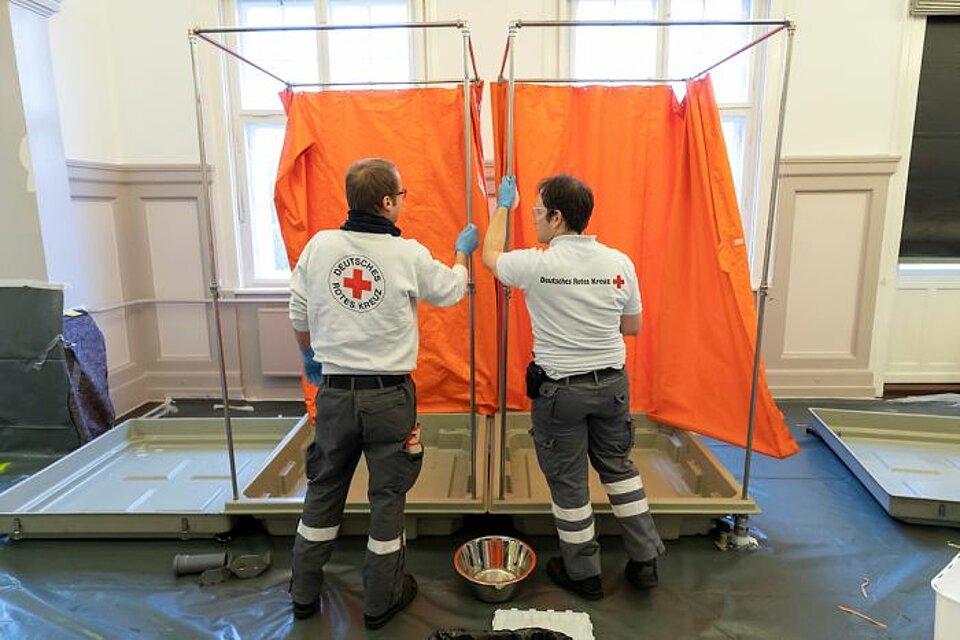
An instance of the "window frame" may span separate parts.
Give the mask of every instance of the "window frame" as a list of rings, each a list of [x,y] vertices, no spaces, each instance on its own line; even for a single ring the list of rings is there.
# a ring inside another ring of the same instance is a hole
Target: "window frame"
[[[231,199],[238,240],[237,255],[240,263],[238,271],[240,290],[270,291],[287,289],[290,277],[265,277],[256,271],[254,221],[250,193],[250,167],[246,131],[249,125],[285,125],[286,117],[282,109],[244,109],[241,100],[241,61],[231,59],[227,61],[224,55],[223,70],[225,85],[227,144],[231,167]],[[328,82],[330,77],[330,55],[325,34],[316,31],[318,82]],[[408,33],[408,57],[412,78],[422,78],[425,72],[422,62],[421,42],[411,29]],[[244,0],[222,0],[221,10],[227,24],[240,26],[240,6]],[[327,0],[313,0],[317,26],[326,24],[328,12]],[[410,22],[420,21],[419,4],[413,0],[404,0]],[[225,43],[235,51],[240,51],[238,34],[226,34]]]
[[[767,151],[767,141],[760,145],[760,137],[763,127],[765,100],[764,85],[767,80],[769,54],[764,56],[765,49],[762,45],[754,49],[750,67],[746,102],[718,103],[721,120],[726,116],[745,117],[744,145],[741,182],[738,194],[741,217],[752,274],[762,255],[763,246],[757,246],[766,223],[761,214],[761,197],[765,190],[761,182],[765,173],[761,169],[761,162]],[[564,77],[572,78],[575,64],[576,48],[575,28],[564,30],[557,43],[561,52],[558,72]],[[657,29],[657,44],[656,77],[667,77],[670,40],[670,28]],[[771,0],[751,0],[750,19],[767,19],[771,10]],[[670,0],[657,0],[657,20],[671,20]],[[576,4],[581,0],[568,0],[562,4],[566,14],[561,19],[573,20],[576,13]],[[759,27],[754,27],[751,37],[758,37],[761,32]]]

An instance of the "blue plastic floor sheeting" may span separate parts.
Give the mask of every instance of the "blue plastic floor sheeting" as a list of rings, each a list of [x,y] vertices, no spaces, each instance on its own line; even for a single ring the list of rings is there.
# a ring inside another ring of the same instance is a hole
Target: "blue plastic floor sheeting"
[[[367,542],[361,537],[342,538],[328,568],[321,616],[294,624],[287,594],[291,538],[269,536],[257,531],[239,531],[228,544],[212,540],[110,541],[8,540],[0,545],[0,638],[425,638],[440,628],[490,629],[496,608],[572,610],[589,613],[596,639],[721,639],[930,638],[933,630],[934,595],[929,582],[957,552],[946,543],[960,539],[958,529],[907,525],[889,517],[826,446],[802,429],[810,420],[806,404],[783,403],[803,451],[785,462],[756,457],[751,491],[764,510],[751,523],[767,537],[760,551],[719,553],[708,537],[691,537],[669,542],[660,564],[661,586],[649,593],[636,592],[622,577],[625,554],[618,538],[602,538],[605,600],[587,603],[551,584],[542,567],[558,550],[555,536],[527,538],[538,554],[539,566],[510,603],[488,604],[475,600],[452,568],[453,552],[465,539],[488,532],[511,533],[509,519],[502,516],[468,516],[468,528],[446,537],[424,537],[408,542],[408,569],[418,577],[421,593],[408,609],[382,630],[368,633],[362,626],[361,568]],[[260,577],[201,588],[193,577],[174,577],[171,564],[176,553],[206,553],[225,550],[235,553],[272,552],[273,566]],[[741,450],[719,444],[714,450],[729,469],[738,470],[743,456]],[[838,609],[838,605],[850,606],[888,625],[886,631]],[[860,588],[864,578],[870,579],[865,599]]]

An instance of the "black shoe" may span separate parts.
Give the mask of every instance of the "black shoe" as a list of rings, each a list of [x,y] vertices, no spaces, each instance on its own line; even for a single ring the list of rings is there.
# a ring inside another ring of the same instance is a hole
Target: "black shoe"
[[[418,592],[418,586],[414,577],[410,574],[406,574],[403,579],[402,591],[399,600],[383,614],[376,616],[364,616],[365,624],[368,629],[379,629],[388,623],[393,616],[404,608],[413,601]]]
[[[318,597],[317,599],[309,603],[301,603],[293,602],[293,614],[295,619],[305,619],[309,618],[319,611],[320,607],[320,601]]]
[[[636,561],[628,561],[625,570],[625,575],[628,581],[637,588],[642,589],[649,589],[658,586],[658,581],[657,558],[644,562]]]
[[[603,598],[603,594],[600,576],[595,576],[579,580],[572,579],[567,573],[562,558],[558,557],[553,557],[548,561],[546,570],[549,577],[559,586],[580,596],[589,600],[599,600]]]

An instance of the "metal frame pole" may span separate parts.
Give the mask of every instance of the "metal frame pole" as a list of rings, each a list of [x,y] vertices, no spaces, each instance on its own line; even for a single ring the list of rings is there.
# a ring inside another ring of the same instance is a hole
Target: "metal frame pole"
[[[792,21],[771,19],[737,20],[654,20],[531,20],[515,20],[510,26],[523,27],[561,27],[606,26],[634,26],[657,27],[692,26],[789,26]]]
[[[243,62],[290,88],[291,86],[288,82],[279,76],[252,61],[248,58],[214,39],[198,33],[197,37],[209,43],[213,46],[233,56]]]
[[[512,172],[514,99],[515,82],[513,45],[517,30],[522,27],[641,26],[669,27],[674,26],[774,26],[779,27],[756,39],[686,80],[701,76],[785,29],[788,35],[782,78],[772,180],[758,305],[757,326],[748,417],[746,447],[741,498],[746,501],[748,495],[755,429],[756,403],[759,390],[759,375],[766,302],[769,286],[769,272],[779,188],[779,180],[786,104],[796,23],[790,19],[780,20],[750,20],[728,21],[692,20],[680,21],[658,20],[622,21],[512,21],[499,75],[502,80],[504,67],[509,59],[507,164],[506,175]],[[509,289],[504,287],[500,384],[501,421],[503,430],[500,449],[500,499],[504,497],[506,406],[506,372],[507,312],[509,301]],[[734,539],[748,540],[748,514],[735,514]],[[566,81],[561,79],[531,78],[523,81],[534,83],[555,83]],[[637,83],[672,80],[651,78],[642,80],[618,80]],[[509,246],[509,214],[508,210],[508,233],[504,249]]]
[[[398,86],[402,87],[411,86],[422,86],[446,84],[461,84],[463,81],[459,78],[453,78],[451,79],[421,80],[393,81],[372,81],[350,82],[328,82],[306,83],[291,83],[286,86],[292,89],[301,88],[353,87],[356,86]]]
[[[755,426],[756,403],[759,387],[759,374],[766,303],[768,294],[768,284],[775,222],[779,191],[781,155],[787,95],[792,57],[793,43],[796,30],[796,24],[790,21],[787,28],[788,35],[781,86],[777,134],[774,153],[773,171],[764,246],[764,252],[758,298],[757,331],[753,367],[746,446],[741,497],[746,500],[748,496]],[[735,522],[735,536],[746,536],[748,518],[747,514],[737,514]]]
[[[507,367],[510,288],[501,282],[502,301],[501,310],[501,338],[499,382],[500,422],[499,471],[499,499],[505,499],[505,469],[507,405]],[[511,25],[508,30],[508,39],[507,52],[509,64],[506,157],[505,175],[511,175],[513,171],[515,78],[515,65],[514,46],[517,33],[517,26]],[[506,217],[506,230],[504,242],[504,251],[509,251],[511,228],[511,210],[507,206]]]
[[[471,63],[476,74],[476,68],[469,31],[464,20],[457,21],[362,25],[328,25],[277,27],[231,27],[195,28],[188,31],[192,65],[202,183],[201,193],[202,203],[201,210],[208,236],[208,256],[210,272],[210,291],[215,315],[217,356],[224,407],[224,418],[227,440],[233,500],[239,499],[232,425],[230,415],[225,363],[219,283],[210,199],[204,128],[200,65],[197,50],[197,39],[202,39],[290,88],[308,86],[322,87],[350,84],[422,84],[459,83],[460,79],[412,82],[318,83],[292,84],[223,44],[204,34],[303,31],[323,31],[402,28],[407,29],[458,28],[463,33],[465,130],[466,164],[466,201],[468,222],[472,222],[472,117],[469,68]],[[473,263],[472,258],[468,258],[470,335],[470,418],[471,422],[472,466],[471,480],[473,497],[477,498],[476,465],[476,430],[474,296]]]
[[[271,32],[324,31],[353,30],[413,29],[452,28],[462,28],[467,24],[462,19],[453,21],[416,22],[408,23],[342,24],[304,25],[248,27],[238,26],[221,26],[195,29],[191,32],[196,35],[211,34]]]
[[[470,383],[469,381],[470,411],[469,418],[470,422],[471,464],[470,489],[472,497],[476,499],[478,494],[476,474],[477,470],[476,459],[477,430],[476,379],[475,365],[476,351],[475,328],[475,281],[474,263],[472,254],[467,256],[468,276],[469,357]],[[473,181],[472,155],[473,149],[472,102],[470,67],[471,38],[469,29],[464,26],[461,30],[462,38],[463,72],[465,164],[466,216],[467,224],[473,223],[473,195],[472,191]]]
[[[200,208],[203,216],[207,233],[207,243],[210,274],[210,283],[209,287],[212,299],[215,319],[217,357],[220,377],[221,392],[223,399],[223,412],[227,443],[233,501],[239,500],[233,433],[229,407],[229,399],[226,374],[220,302],[220,290],[217,267],[214,231],[211,210],[207,161],[206,152],[200,67],[197,49],[197,30],[191,30],[188,34],[191,53],[201,172],[201,192],[202,204]]]

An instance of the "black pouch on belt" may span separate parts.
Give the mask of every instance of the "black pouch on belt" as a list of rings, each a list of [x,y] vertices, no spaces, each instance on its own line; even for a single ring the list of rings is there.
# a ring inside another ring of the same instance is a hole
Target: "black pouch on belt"
[[[527,366],[525,378],[526,384],[526,395],[532,399],[539,397],[539,392],[540,386],[547,378],[545,371],[532,360]]]

